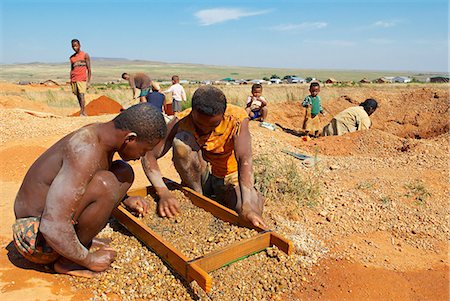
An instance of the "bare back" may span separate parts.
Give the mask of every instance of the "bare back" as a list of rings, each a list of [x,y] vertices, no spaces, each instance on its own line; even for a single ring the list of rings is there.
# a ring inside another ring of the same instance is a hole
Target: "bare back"
[[[28,171],[18,192],[15,200],[14,209],[16,218],[20,218],[32,216],[41,216],[45,207],[48,193],[51,185],[56,177],[62,170],[64,159],[67,155],[80,157],[76,160],[83,160],[87,152],[95,152],[97,157],[100,156],[97,170],[107,170],[111,163],[111,156],[101,147],[97,133],[98,124],[93,124],[84,127],[66,136],[53,145],[38,158],[32,165]],[[74,170],[75,174],[84,171]],[[58,189],[65,189],[69,187],[58,187]]]

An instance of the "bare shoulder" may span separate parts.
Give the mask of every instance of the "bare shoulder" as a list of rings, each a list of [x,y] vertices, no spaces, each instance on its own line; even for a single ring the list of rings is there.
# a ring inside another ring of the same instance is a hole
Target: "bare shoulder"
[[[86,158],[92,157],[92,158],[96,157],[101,156],[102,148],[96,130],[96,125],[94,124],[82,128],[73,133],[67,141],[64,150],[65,154],[76,159],[83,157]]]

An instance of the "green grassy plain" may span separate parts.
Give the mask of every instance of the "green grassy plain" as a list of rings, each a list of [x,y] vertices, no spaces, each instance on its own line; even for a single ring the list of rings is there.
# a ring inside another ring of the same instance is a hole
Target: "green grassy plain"
[[[138,72],[144,72],[157,81],[169,81],[172,75],[177,74],[183,79],[191,81],[214,80],[219,80],[223,78],[230,77],[236,79],[261,79],[264,77],[270,77],[275,74],[281,78],[287,75],[296,75],[304,78],[309,77],[313,77],[323,81],[329,78],[334,78],[339,81],[358,81],[364,78],[371,80],[384,76],[409,76],[423,82],[428,77],[436,75],[443,75],[443,73],[433,72],[393,71],[349,70],[339,70],[267,68],[225,66],[218,66],[194,64],[165,63],[159,62],[127,60],[117,59],[92,59],[92,83],[104,83],[119,80],[123,72],[133,73]],[[35,63],[23,64],[1,65],[0,72],[0,81],[15,82],[23,81],[40,82],[50,79],[60,83],[64,83],[68,81],[70,68],[68,61],[67,63]]]

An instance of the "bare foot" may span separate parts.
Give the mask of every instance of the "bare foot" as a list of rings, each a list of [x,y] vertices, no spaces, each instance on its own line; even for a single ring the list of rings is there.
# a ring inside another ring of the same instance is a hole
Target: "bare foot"
[[[74,263],[65,258],[60,258],[54,265],[54,269],[57,273],[70,275],[79,277],[92,278],[97,276],[101,273],[97,272],[96,272],[86,269],[86,268]]]
[[[85,112],[80,112],[80,117],[83,117],[88,116]]]

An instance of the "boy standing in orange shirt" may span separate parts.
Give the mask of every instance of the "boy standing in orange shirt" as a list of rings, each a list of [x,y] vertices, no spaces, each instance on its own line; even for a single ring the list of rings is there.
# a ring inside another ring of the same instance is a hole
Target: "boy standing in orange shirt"
[[[70,58],[71,68],[70,75],[70,79],[72,88],[72,92],[76,95],[80,106],[80,116],[87,116],[85,112],[85,103],[84,94],[86,93],[87,87],[91,79],[91,75],[90,58],[88,54],[80,50],[80,42],[76,39],[71,40],[72,48],[75,52]]]

